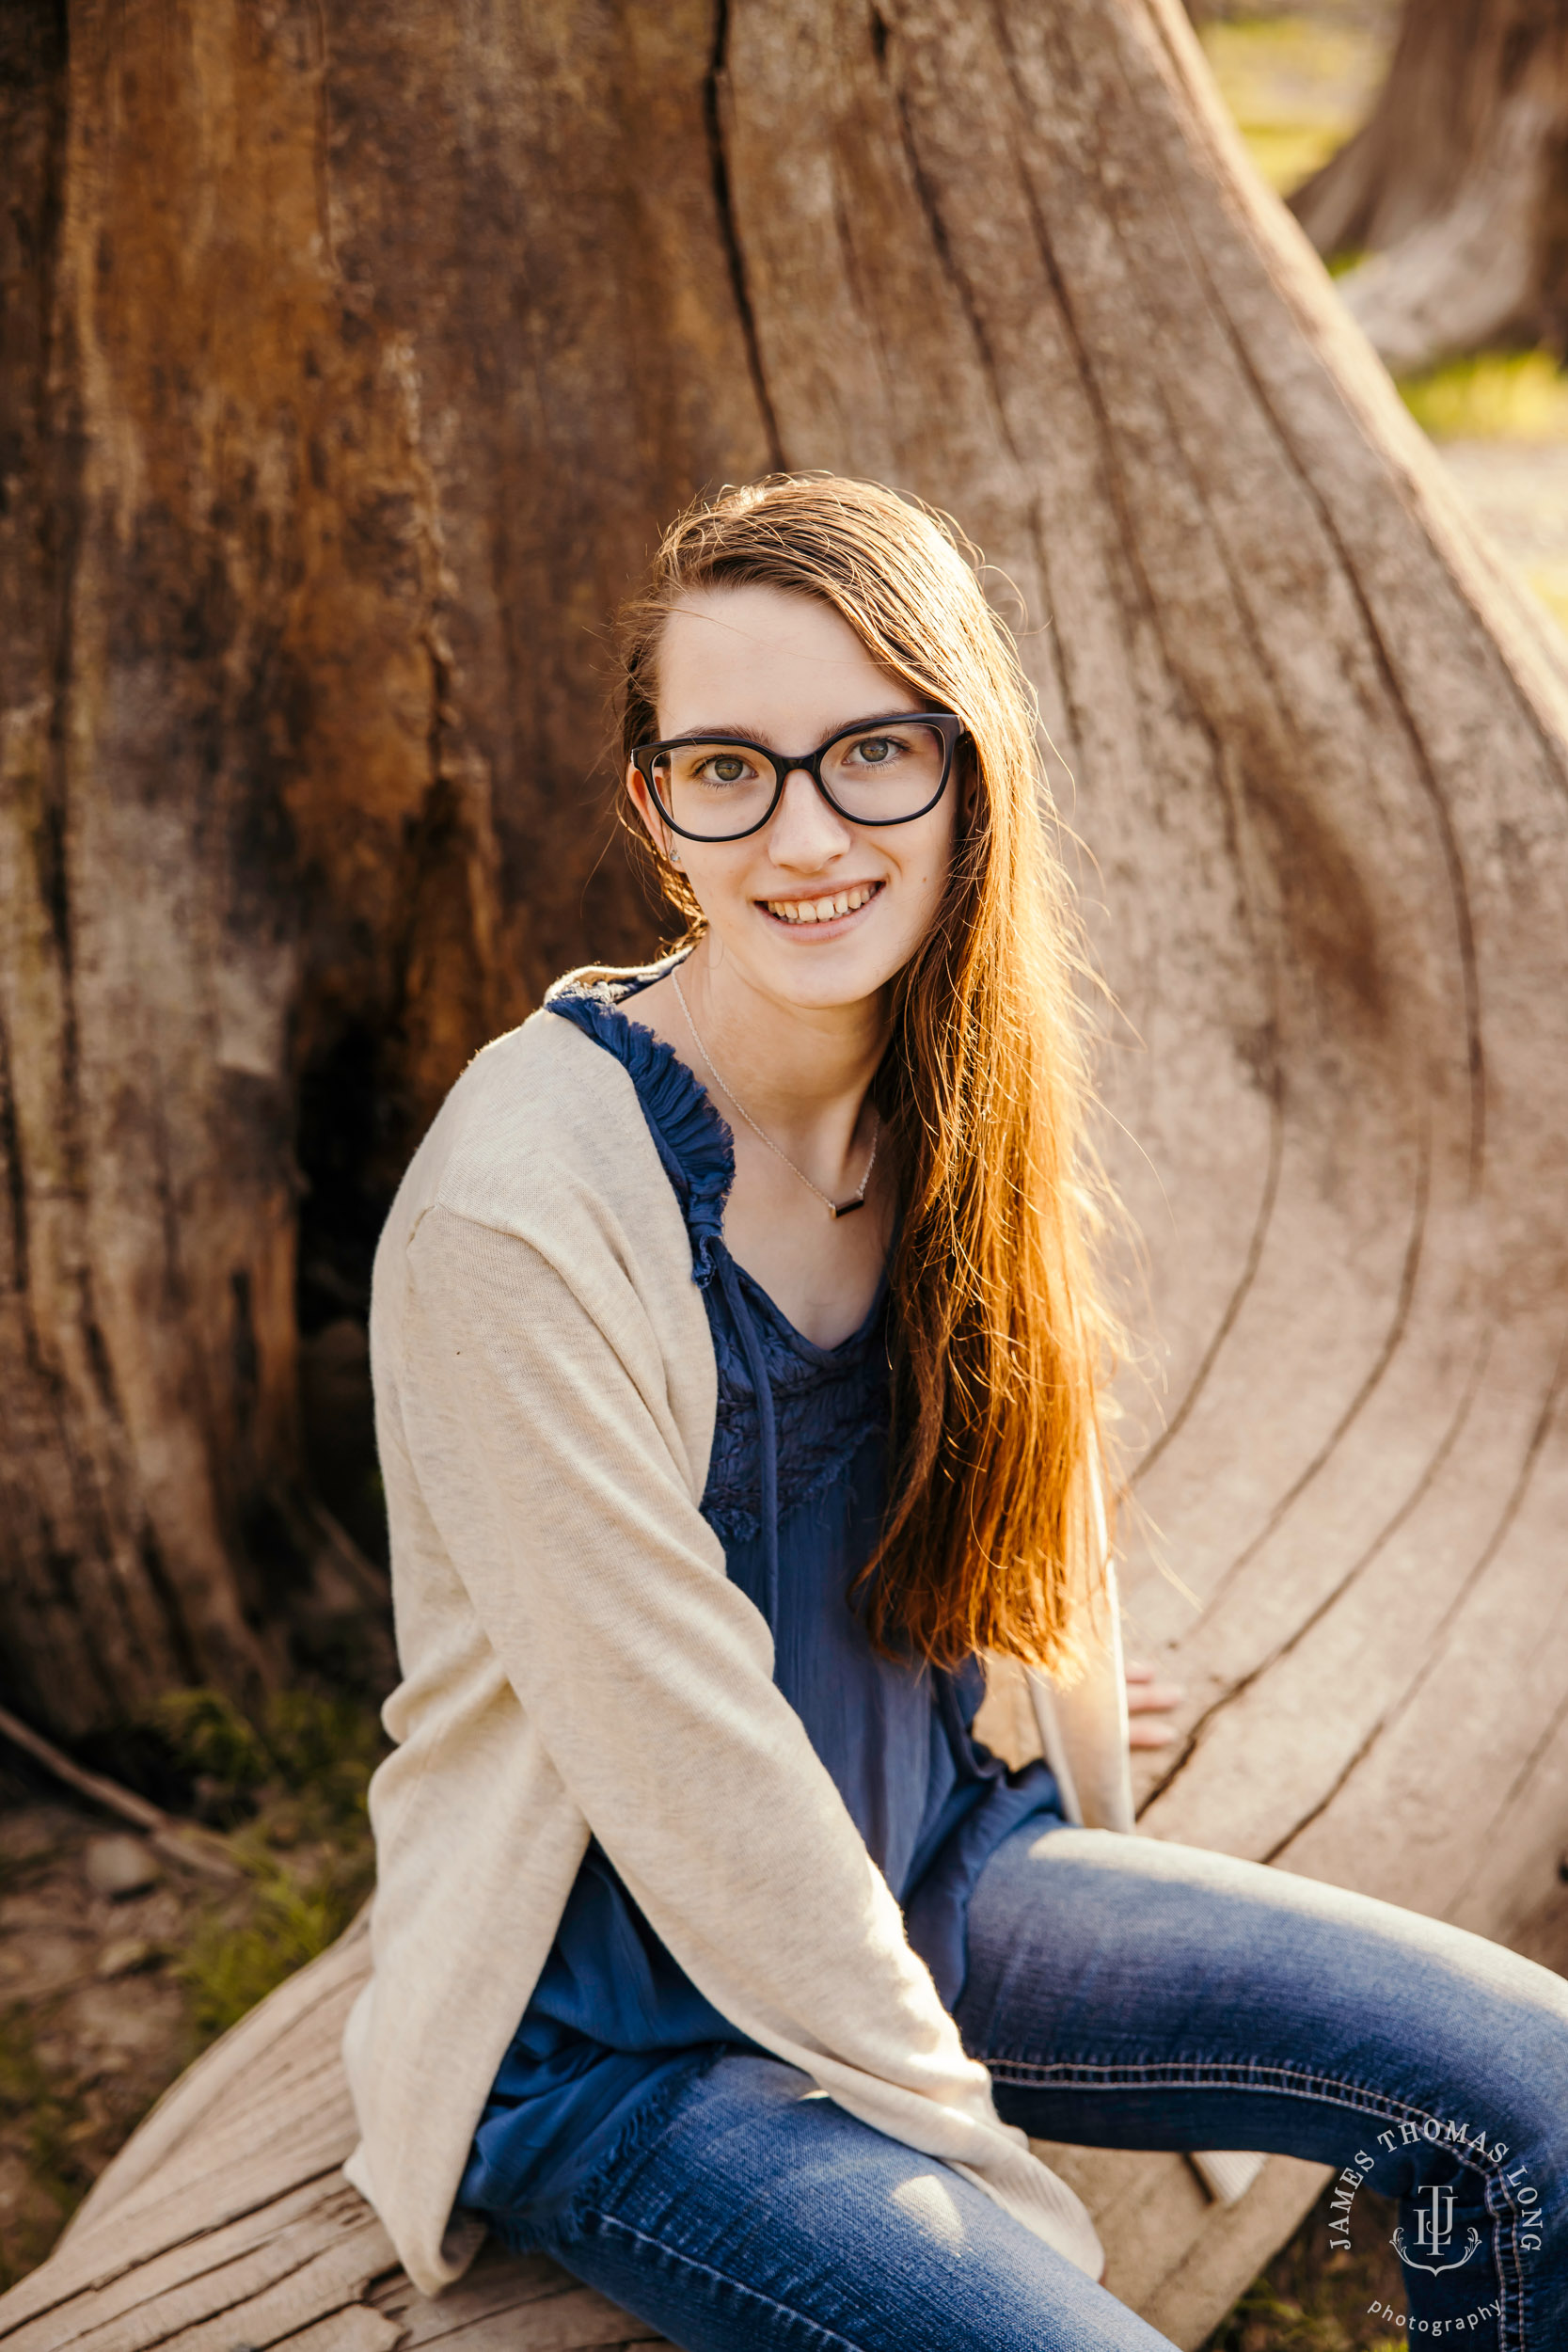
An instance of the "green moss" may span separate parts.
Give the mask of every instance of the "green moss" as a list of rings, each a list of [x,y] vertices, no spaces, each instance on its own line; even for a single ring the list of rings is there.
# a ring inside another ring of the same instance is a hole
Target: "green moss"
[[[1568,376],[1550,354],[1540,350],[1521,353],[1486,353],[1449,362],[1424,373],[1401,380],[1400,390],[1413,415],[1434,440],[1481,438],[1543,443],[1568,441]]]
[[[1259,2281],[1246,2292],[1204,2352],[1407,2352],[1403,2339],[1386,2334],[1370,2337],[1356,2331],[1354,2325],[1331,2312],[1307,2310],[1300,2304],[1276,2293],[1266,2281]]]
[[[148,1718],[150,1727],[163,1736],[177,1761],[194,1775],[214,1782],[235,1795],[245,1794],[267,1778],[272,1759],[259,1732],[225,1695],[212,1689],[171,1692],[153,1704]]]
[[[302,1689],[282,1692],[273,1701],[265,1721],[265,1738],[281,1782],[298,1797],[308,1797],[325,1822],[357,1835],[365,1827],[365,1793],[370,1775],[387,1748],[376,1715],[357,1700]]]
[[[216,1807],[243,1803],[251,1817],[230,1836],[230,1850],[247,1876],[243,1892],[208,1907],[174,1967],[188,1997],[194,2043],[202,2047],[335,1941],[367,1897],[373,1881],[373,1854],[366,1804],[367,1782],[385,1747],[376,1716],[356,1701],[308,1688],[277,1694],[258,1724],[252,1724],[215,1692],[184,1692],[160,1703],[154,1721],[182,1768],[199,1777]]]
[[[374,1868],[368,1846],[362,1853],[336,1853],[297,1867],[282,1863],[267,1851],[257,1851],[246,1857],[252,1882],[244,1899],[210,1912],[198,1926],[176,1967],[187,1994],[194,2043],[202,2048],[244,2016],[279,1984],[328,1948],[346,1927],[370,1891]]]

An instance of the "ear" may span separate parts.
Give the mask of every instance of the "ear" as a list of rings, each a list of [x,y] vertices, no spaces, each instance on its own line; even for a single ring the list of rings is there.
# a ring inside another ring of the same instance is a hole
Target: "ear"
[[[628,761],[626,771],[626,782],[627,792],[657,851],[666,862],[679,866],[681,861],[675,839],[654,802],[645,778],[634,763]]]

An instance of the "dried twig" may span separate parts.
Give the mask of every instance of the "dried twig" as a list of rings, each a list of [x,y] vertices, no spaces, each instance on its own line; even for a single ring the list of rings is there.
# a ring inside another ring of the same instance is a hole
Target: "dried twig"
[[[63,1784],[140,1829],[160,1856],[208,1878],[232,1883],[245,1875],[219,1837],[196,1826],[178,1822],[156,1805],[108,1778],[80,1767],[24,1722],[0,1706],[0,1735],[21,1749]]]

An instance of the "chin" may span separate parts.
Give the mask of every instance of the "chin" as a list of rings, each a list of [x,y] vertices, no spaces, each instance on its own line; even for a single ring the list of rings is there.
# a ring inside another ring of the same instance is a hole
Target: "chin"
[[[915,950],[913,942],[902,952],[884,944],[855,940],[797,947],[789,940],[768,941],[768,975],[774,993],[807,1009],[863,1003],[879,994],[896,975]]]

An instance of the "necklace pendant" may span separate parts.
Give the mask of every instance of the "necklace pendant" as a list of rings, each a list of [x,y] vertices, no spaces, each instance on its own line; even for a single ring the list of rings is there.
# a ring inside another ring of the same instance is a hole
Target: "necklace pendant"
[[[859,1194],[841,1204],[833,1202],[793,1160],[774,1142],[723,1080],[697,1030],[680,985],[678,967],[670,971],[672,984],[699,1054],[716,1083],[767,1148],[788,1168],[828,1207],[831,1217],[835,1220],[863,1207],[867,1188],[876,1162],[880,1135],[880,1120],[876,1120],[870,1154]]]

